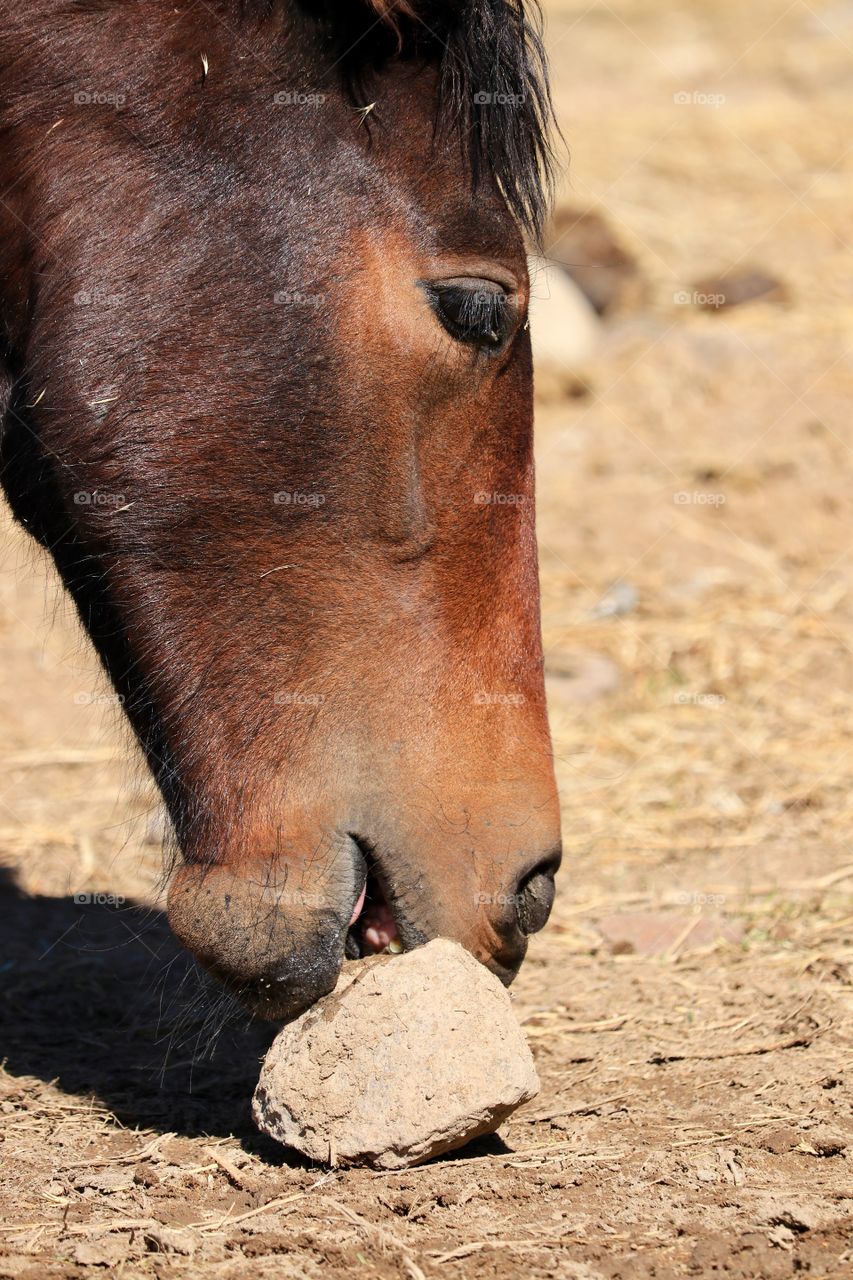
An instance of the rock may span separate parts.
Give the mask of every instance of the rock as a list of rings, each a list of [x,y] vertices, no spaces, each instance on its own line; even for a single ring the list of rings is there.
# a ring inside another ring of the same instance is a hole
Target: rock
[[[793,1232],[798,1234],[807,1232],[816,1228],[821,1224],[821,1217],[812,1204],[804,1201],[780,1201],[773,1204],[767,1215],[767,1221],[772,1226],[782,1226]]]
[[[133,1245],[129,1232],[113,1233],[98,1240],[81,1240],[75,1247],[73,1255],[75,1263],[85,1267],[102,1267],[117,1268],[130,1259],[138,1256],[140,1250]]]
[[[315,1161],[331,1165],[368,1164],[378,1169],[403,1169],[452,1150],[496,1128],[516,1108],[536,1095],[539,1085],[529,1047],[513,1013],[509,995],[500,982],[456,942],[440,939],[400,956],[379,956],[346,966],[337,988],[281,1031],[267,1054],[253,1101],[254,1120],[263,1131]]]
[[[605,218],[597,211],[563,207],[556,211],[547,241],[549,256],[561,266],[582,292],[599,315],[605,315],[627,304],[641,301],[642,288],[636,262],[619,243]]]
[[[93,1190],[106,1194],[130,1190],[134,1184],[134,1170],[130,1168],[108,1168],[103,1170],[88,1172],[82,1171],[74,1181],[75,1190]]]
[[[843,1136],[823,1126],[810,1130],[802,1137],[797,1149],[824,1158],[843,1156],[847,1148],[847,1141]]]
[[[197,1246],[196,1238],[190,1231],[180,1228],[169,1227],[158,1223],[152,1223],[144,1232],[144,1239],[147,1249],[152,1252],[175,1254],[186,1256],[191,1256],[195,1253]]]
[[[786,302],[789,295],[784,284],[778,279],[759,268],[743,267],[715,276],[709,276],[695,282],[693,289],[693,298],[700,309],[711,311],[720,311],[758,300],[777,302]]]
[[[767,1233],[767,1238],[770,1243],[776,1247],[787,1250],[791,1250],[796,1237],[794,1232],[784,1225],[778,1224],[770,1229]]]
[[[740,922],[725,919],[714,911],[690,914],[678,912],[626,911],[602,918],[596,924],[611,954],[635,954],[643,956],[657,956],[666,954],[675,948],[680,954],[721,942],[738,943],[744,934]]]
[[[577,394],[577,372],[591,361],[600,343],[601,327],[595,312],[583,294],[559,267],[545,259],[532,257],[529,261],[530,283],[529,318],[537,392],[571,394]]]

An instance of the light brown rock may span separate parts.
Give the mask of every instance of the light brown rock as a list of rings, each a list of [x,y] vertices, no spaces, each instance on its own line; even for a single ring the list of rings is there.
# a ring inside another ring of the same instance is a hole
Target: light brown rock
[[[379,957],[348,967],[334,991],[281,1031],[266,1057],[253,1101],[254,1121],[269,1135],[316,1161],[329,1164],[366,1164],[385,1169],[405,1168],[454,1149],[475,1137],[493,1131],[513,1110],[537,1094],[539,1085],[530,1049],[512,1011],[509,995],[498,979],[455,942],[440,939],[400,956]]]

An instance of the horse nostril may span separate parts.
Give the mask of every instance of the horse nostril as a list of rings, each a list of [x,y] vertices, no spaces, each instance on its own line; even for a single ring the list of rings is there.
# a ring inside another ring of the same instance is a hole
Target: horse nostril
[[[547,870],[535,870],[520,884],[517,899],[517,912],[519,928],[524,935],[529,935],[542,929],[548,920],[553,903],[555,892],[554,872],[552,867]]]

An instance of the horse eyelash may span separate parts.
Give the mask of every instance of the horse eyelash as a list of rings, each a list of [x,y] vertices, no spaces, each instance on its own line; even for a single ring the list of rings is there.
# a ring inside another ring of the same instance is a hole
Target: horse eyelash
[[[476,344],[499,346],[504,335],[502,331],[509,306],[507,294],[500,292],[469,290],[451,286],[446,288],[428,286],[427,291],[432,306],[441,321],[458,340]],[[448,315],[444,305],[451,295],[460,305],[460,316]],[[489,323],[497,339],[492,345],[482,331]]]

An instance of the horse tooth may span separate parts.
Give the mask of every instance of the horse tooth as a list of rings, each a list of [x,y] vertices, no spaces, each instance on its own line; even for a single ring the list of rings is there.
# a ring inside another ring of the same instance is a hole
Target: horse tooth
[[[387,951],[391,954],[399,954],[403,952],[403,944],[398,935],[387,944]]]

